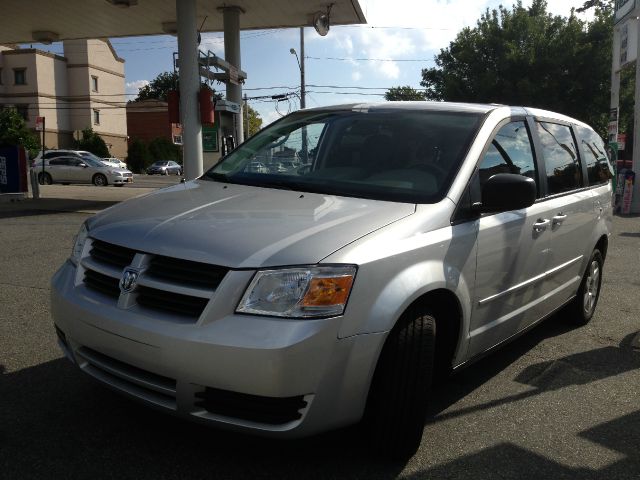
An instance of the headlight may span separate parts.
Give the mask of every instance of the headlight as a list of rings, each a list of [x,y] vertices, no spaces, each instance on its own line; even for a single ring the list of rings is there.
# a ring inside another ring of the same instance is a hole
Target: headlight
[[[301,318],[323,317],[341,315],[344,311],[351,289],[356,271],[356,267],[352,265],[342,266],[317,266],[258,271],[246,291],[236,311],[240,313],[282,317]]]
[[[71,255],[71,260],[77,265],[83,252],[86,241],[88,237],[88,230],[85,223],[83,223],[77,235],[76,236],[74,244]]]
[[[114,175],[121,176],[122,174],[122,172],[118,170],[110,170],[110,173]]]

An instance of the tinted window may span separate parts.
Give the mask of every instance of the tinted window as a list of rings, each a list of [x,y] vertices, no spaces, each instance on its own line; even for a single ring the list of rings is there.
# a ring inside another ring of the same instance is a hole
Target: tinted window
[[[72,159],[68,159],[68,161],[69,165],[74,166],[78,166],[82,163],[84,163],[83,160],[71,158]]]
[[[501,128],[494,138],[480,165],[479,172],[479,176],[481,185],[492,176],[499,173],[507,173],[524,175],[533,179],[537,182],[535,166],[531,141],[528,130],[524,121],[518,121],[509,123]]]
[[[66,159],[60,158],[55,158],[49,161],[49,163],[50,166],[55,166],[68,165],[68,161]]]
[[[581,147],[581,152],[587,167],[589,185],[594,185],[608,182],[613,177],[613,171],[609,161],[603,141],[594,131],[580,126],[578,129],[581,139],[580,143]]]
[[[541,141],[545,163],[548,189],[550,195],[572,190],[578,188],[582,185],[582,174],[576,147],[573,138],[570,127],[563,125],[545,122],[536,122],[537,130]]]

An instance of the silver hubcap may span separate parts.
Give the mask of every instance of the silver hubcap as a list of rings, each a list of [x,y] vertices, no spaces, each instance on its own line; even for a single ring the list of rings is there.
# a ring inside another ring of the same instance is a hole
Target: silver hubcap
[[[583,305],[584,311],[587,315],[591,314],[595,305],[598,295],[600,280],[600,269],[597,261],[593,259],[589,268],[584,291]]]
[[[102,176],[98,176],[97,178],[96,176],[96,184],[98,185],[102,185],[104,184],[104,180]]]

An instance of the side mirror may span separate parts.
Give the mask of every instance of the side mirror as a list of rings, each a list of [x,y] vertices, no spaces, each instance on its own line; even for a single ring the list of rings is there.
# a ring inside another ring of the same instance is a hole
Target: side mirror
[[[83,163],[79,163],[78,166],[80,167],[87,168],[87,164]]]
[[[535,202],[537,194],[536,184],[533,179],[525,176],[516,174],[501,173],[492,176],[485,183],[482,189],[482,202],[479,204],[474,204],[474,209],[482,213],[495,213],[522,209],[531,206]]]

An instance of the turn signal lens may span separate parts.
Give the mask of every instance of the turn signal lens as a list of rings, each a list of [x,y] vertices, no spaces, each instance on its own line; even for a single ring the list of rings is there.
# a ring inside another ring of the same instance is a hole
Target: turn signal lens
[[[301,302],[302,306],[308,307],[334,305],[341,304],[345,305],[353,282],[353,276],[341,276],[343,277],[323,278],[312,278],[309,286],[307,292]]]

